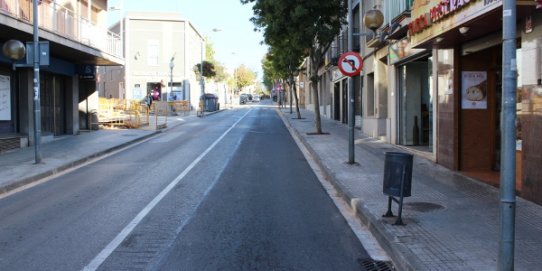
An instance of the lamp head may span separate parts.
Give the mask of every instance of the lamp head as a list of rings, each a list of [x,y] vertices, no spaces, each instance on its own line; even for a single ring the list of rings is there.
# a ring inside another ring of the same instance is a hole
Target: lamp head
[[[26,50],[25,46],[21,41],[12,39],[4,43],[3,48],[2,46],[2,51],[5,56],[14,61],[20,60],[21,59],[25,56]]]
[[[381,27],[383,23],[384,17],[381,11],[377,9],[371,9],[366,12],[364,16],[364,22],[365,26],[375,32],[377,29]]]

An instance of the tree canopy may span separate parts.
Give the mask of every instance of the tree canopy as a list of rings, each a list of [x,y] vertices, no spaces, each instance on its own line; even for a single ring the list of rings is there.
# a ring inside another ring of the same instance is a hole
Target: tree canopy
[[[201,76],[201,74],[199,73],[203,72],[203,76],[206,77],[213,78],[216,74],[215,68],[214,64],[208,61],[204,60],[203,62],[203,69],[202,71],[201,66],[202,64],[200,63],[196,64],[194,68],[194,71],[196,74]]]
[[[314,93],[316,117],[316,132],[321,133],[318,91],[318,67],[323,64],[324,55],[334,39],[339,34],[341,29],[346,22],[347,2],[343,0],[318,0],[304,1],[282,0],[240,0],[243,4],[252,3],[254,16],[250,19],[259,31],[263,31],[264,37],[264,42],[270,45],[270,60],[275,70],[280,70],[279,75],[283,71],[290,76],[296,71],[298,67],[307,56],[310,58],[310,74],[311,86]]]
[[[215,52],[213,43],[206,39],[206,45],[205,43],[206,49],[205,59],[203,62],[203,76],[209,78],[213,78],[215,81],[222,82],[226,81],[228,77],[225,67],[219,62],[215,58]],[[199,76],[201,71],[200,67],[201,63],[195,65],[194,72]]]
[[[256,73],[243,65],[240,65],[239,67],[235,69],[233,77],[234,77],[234,80],[235,86],[239,91],[243,91],[243,89],[247,86],[252,85],[255,83],[256,77]]]

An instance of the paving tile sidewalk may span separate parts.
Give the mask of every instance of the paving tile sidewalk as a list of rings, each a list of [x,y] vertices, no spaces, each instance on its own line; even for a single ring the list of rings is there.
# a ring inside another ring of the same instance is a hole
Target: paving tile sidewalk
[[[382,218],[387,209],[387,198],[382,191],[385,152],[392,151],[406,152],[404,149],[367,137],[356,129],[355,154],[356,165],[347,165],[348,153],[348,126],[322,117],[322,126],[327,135],[311,135],[307,134],[315,131],[313,112],[301,110],[302,119],[296,119],[296,114],[290,114],[288,109],[283,109],[281,114],[290,130],[298,136],[318,162],[327,176],[345,200],[351,204],[360,218],[368,227],[391,257],[398,270],[497,270],[499,238],[499,189],[473,180],[447,169],[419,156],[414,156],[412,187],[412,196],[405,199],[402,216],[406,226],[394,226],[395,218]],[[540,270],[542,263],[542,207],[517,197],[516,215],[515,270]],[[393,212],[397,214],[397,204],[393,203]]]

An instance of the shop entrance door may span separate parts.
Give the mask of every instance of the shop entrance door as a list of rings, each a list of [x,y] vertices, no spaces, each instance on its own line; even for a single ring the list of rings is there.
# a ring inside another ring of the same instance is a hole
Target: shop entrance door
[[[430,83],[431,67],[431,62],[429,58],[427,58],[407,63],[399,67],[398,73],[399,77],[398,98],[398,114],[397,118],[398,132],[398,145],[410,146],[419,150],[428,152],[432,152],[432,103]]]
[[[460,88],[461,99],[460,122],[460,170],[465,174],[484,181],[493,185],[499,185],[500,143],[501,80],[502,62],[502,55],[501,46],[499,45],[474,53],[464,55],[461,59]]]
[[[40,82],[41,126],[41,130],[44,135],[51,134],[56,136],[66,134],[66,85],[65,78],[59,75],[55,75],[48,73],[42,73],[40,76]]]

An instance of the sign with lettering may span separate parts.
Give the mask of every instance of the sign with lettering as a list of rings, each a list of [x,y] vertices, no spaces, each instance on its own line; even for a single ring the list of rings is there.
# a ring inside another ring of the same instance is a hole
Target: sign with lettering
[[[411,44],[415,47],[420,44],[466,23],[482,15],[502,6],[502,0],[415,0],[412,7],[412,20],[408,27],[408,34],[411,39]]]
[[[80,80],[81,79],[90,79],[92,80],[96,78],[96,67],[93,65],[80,65],[78,68],[78,72]]]

